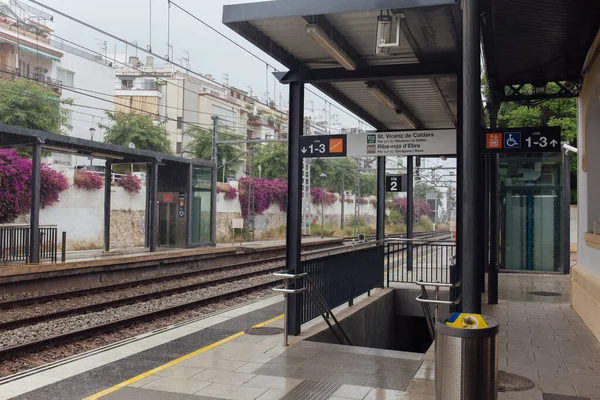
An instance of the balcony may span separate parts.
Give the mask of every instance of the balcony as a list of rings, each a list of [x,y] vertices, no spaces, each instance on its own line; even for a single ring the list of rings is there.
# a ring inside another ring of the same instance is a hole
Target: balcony
[[[37,73],[29,74],[29,76],[25,76],[25,74],[21,74],[20,70],[11,66],[3,64],[0,64],[0,79],[9,80],[15,81],[16,80],[25,78],[37,81],[41,85],[51,90],[56,93],[59,98],[62,94],[62,81],[57,80],[49,77],[41,73]]]

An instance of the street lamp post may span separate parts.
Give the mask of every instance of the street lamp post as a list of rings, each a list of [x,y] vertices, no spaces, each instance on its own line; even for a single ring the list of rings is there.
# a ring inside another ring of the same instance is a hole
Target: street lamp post
[[[89,129],[91,141],[94,141],[94,136],[96,129],[93,127],[92,127]],[[93,162],[93,158],[91,156],[90,158],[90,166],[91,166]]]
[[[223,182],[225,182],[226,165],[227,162],[225,158],[222,159],[223,176]]]
[[[324,236],[324,189],[325,183],[327,176],[325,173],[321,173],[320,176],[322,185],[321,200],[321,209],[322,213],[321,218],[321,237],[323,240]]]

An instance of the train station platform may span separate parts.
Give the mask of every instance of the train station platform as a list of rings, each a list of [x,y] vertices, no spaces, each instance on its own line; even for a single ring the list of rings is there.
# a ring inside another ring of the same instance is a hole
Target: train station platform
[[[245,333],[251,327],[283,327],[283,304],[279,295],[220,313],[166,328],[0,380],[0,399],[111,399],[118,400],[235,399],[380,399],[433,400],[434,368],[432,348],[425,354],[338,345],[307,340],[314,333],[327,328],[323,321],[318,319],[304,324],[302,335],[290,338],[290,347],[284,347],[282,333],[270,335]],[[499,399],[513,400],[578,399],[600,400],[600,344],[569,305],[569,278],[561,275],[517,275],[503,274],[500,278],[501,298],[498,305],[486,306],[485,312],[500,321],[499,346],[499,369],[531,379],[536,387],[526,391],[499,393]],[[356,299],[353,307],[344,306],[334,310],[340,321],[386,294],[391,289],[384,289]],[[551,394],[573,397],[543,397]]]

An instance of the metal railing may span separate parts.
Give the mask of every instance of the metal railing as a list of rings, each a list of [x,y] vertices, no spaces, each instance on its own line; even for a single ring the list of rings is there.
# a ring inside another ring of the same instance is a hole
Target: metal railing
[[[459,306],[462,301],[462,293],[456,297],[456,292],[450,294],[450,300],[440,300],[440,288],[449,288],[451,291],[460,289],[462,285],[462,281],[458,281],[455,283],[450,283],[428,282],[418,281],[420,282],[415,282],[421,287],[421,294],[414,299],[422,305],[429,332],[432,340],[435,340],[434,318],[439,317],[439,305],[447,305],[453,307]],[[429,299],[426,288],[428,286],[435,287],[435,299]],[[431,304],[435,305],[435,312],[432,316],[431,307],[430,309]]]
[[[6,225],[0,227],[0,264],[19,262],[29,263],[30,225]],[[57,227],[49,225],[39,227],[40,233],[40,260],[50,260],[53,262],[57,262],[57,244],[58,240]]]
[[[454,283],[451,276],[453,272],[454,264],[452,260],[456,253],[456,246],[453,241],[418,239],[390,239],[386,240],[386,266],[388,286],[390,282],[396,282],[415,283],[419,281],[450,283]],[[412,262],[409,261],[409,249],[412,248]]]
[[[313,279],[315,288],[323,297],[329,307],[333,309],[347,302],[352,306],[354,298],[377,287],[384,287],[384,247],[382,243],[371,242],[373,243],[360,246],[353,246],[352,250],[341,253],[302,260],[302,272],[306,273]],[[300,325],[320,315],[318,307],[305,295],[301,292],[299,299],[301,306]],[[305,278],[299,278],[298,287],[306,287],[307,283]]]
[[[287,338],[287,329],[290,323],[298,327],[304,323],[322,315],[340,342],[351,343],[349,339],[331,312],[332,309],[346,303],[352,305],[355,298],[375,288],[384,286],[384,256],[385,246],[382,240],[357,244],[340,246],[333,248],[302,253],[302,259],[299,272],[285,271],[280,272],[274,275],[283,278],[284,286],[274,289],[284,294],[286,302],[285,323]],[[287,297],[294,296],[300,308],[299,312],[293,314],[296,320],[288,321]],[[338,327],[337,332],[326,318],[330,314]],[[288,288],[288,280],[295,280],[295,288]]]
[[[352,345],[351,341],[332,311],[323,296],[318,290],[313,279],[307,273],[297,274],[290,274],[285,271],[272,274],[277,277],[283,278],[284,282],[283,287],[277,287],[272,290],[282,293],[285,299],[284,304],[285,311],[284,316],[284,346],[288,346],[288,315],[287,311],[288,297],[291,294],[299,294],[303,293],[308,295],[313,304],[319,309],[319,312],[327,324],[329,328],[337,338],[340,344],[346,343]],[[289,279],[295,280],[305,278],[309,286],[296,289],[289,289]],[[337,330],[333,326],[329,320],[329,315],[333,320]]]

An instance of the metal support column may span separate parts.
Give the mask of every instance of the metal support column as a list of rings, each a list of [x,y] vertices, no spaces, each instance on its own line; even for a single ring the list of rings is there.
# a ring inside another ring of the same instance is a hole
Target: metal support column
[[[104,198],[104,251],[109,253],[110,249],[110,230],[111,208],[111,200],[112,178],[112,164],[110,161],[106,161],[105,166]]]
[[[480,237],[480,242],[478,255],[479,287],[480,293],[485,293],[485,287],[486,273],[488,269],[489,259],[489,187],[489,183],[487,175],[488,171],[487,155],[481,153],[478,158],[480,167],[478,177],[478,186],[477,193],[479,193],[480,203],[484,205],[479,210],[479,215],[478,219],[480,228],[483,233]]]
[[[376,237],[377,240],[383,240],[385,233],[385,187],[385,181],[386,159],[383,155],[377,158],[377,204]]]
[[[461,221],[457,235],[457,247],[458,263],[463,269],[463,311],[470,313],[481,313],[481,299],[479,287],[479,271],[481,259],[476,257],[478,253],[476,248],[480,243],[478,239],[482,234],[477,214],[479,193],[477,193],[478,184],[479,153],[478,149],[480,132],[481,105],[480,82],[480,25],[479,0],[463,0],[462,61],[462,89],[463,94],[462,123],[462,138],[461,145],[458,149],[458,174],[461,179],[459,189],[462,195],[457,211],[457,219]]]
[[[414,214],[413,184],[414,184],[414,156],[408,156],[407,159],[407,215],[406,219],[407,231],[406,236],[409,240],[413,238]],[[407,253],[406,257],[407,261],[407,270],[412,272],[413,266],[413,248],[410,242],[407,245]]]
[[[289,121],[288,152],[288,188],[286,246],[286,265],[290,274],[302,274],[301,253],[301,229],[302,217],[301,208],[302,204],[301,187],[302,166],[300,148],[300,137],[303,133],[304,109],[304,82],[292,82],[289,89]],[[286,311],[289,334],[297,336],[300,332],[300,324],[301,302],[299,297],[303,294],[290,294]],[[290,289],[297,289],[298,280],[290,280]]]
[[[570,155],[566,153],[563,153],[563,211],[564,215],[563,224],[563,273],[568,274],[570,273],[570,199],[571,186],[570,165]]]
[[[216,244],[216,223],[217,193],[216,188],[218,176],[217,177],[218,165],[218,149],[217,145],[218,141],[218,124],[219,116],[212,116],[211,118],[213,122],[212,135],[212,152],[211,159],[213,162],[211,178],[211,220],[212,218],[211,227],[211,242]],[[191,203],[191,197],[189,201]]]
[[[153,161],[149,167],[151,171],[149,182],[150,190],[150,202],[149,219],[150,223],[149,242],[149,246],[150,252],[156,252],[158,243],[158,232],[159,228],[158,219],[158,169],[159,166],[158,161]]]
[[[32,167],[31,190],[31,203],[30,226],[29,255],[29,263],[39,263],[40,259],[40,239],[39,218],[40,202],[41,196],[40,192],[41,188],[41,143],[36,137],[32,145]]]
[[[490,210],[489,216],[490,248],[490,254],[488,274],[488,304],[498,304],[498,253],[499,249],[498,236],[499,227],[498,222],[499,202],[498,183],[499,178],[498,173],[499,160],[497,154],[492,154],[488,156],[489,158],[489,174]],[[493,105],[489,108],[490,124],[490,128],[494,130],[497,126],[498,107]]]

